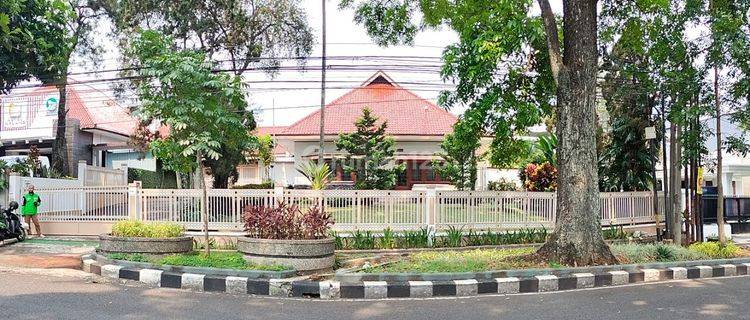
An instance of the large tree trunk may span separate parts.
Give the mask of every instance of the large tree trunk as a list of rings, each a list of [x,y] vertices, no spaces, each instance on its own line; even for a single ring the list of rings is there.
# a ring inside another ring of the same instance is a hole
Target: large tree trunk
[[[557,85],[556,131],[559,143],[557,151],[558,177],[556,222],[554,231],[537,253],[540,258],[570,265],[612,264],[617,262],[603,238],[601,230],[596,147],[596,81],[598,61],[597,45],[597,0],[592,0],[564,1],[564,57],[556,69],[554,65],[559,55],[551,59],[553,64],[553,74],[556,73]],[[545,22],[549,46],[554,49],[557,38],[552,29],[556,24],[547,0],[540,0]]]
[[[59,95],[56,131],[51,158],[51,167],[65,177],[69,175],[69,165],[66,135],[67,122],[66,119],[67,115],[66,100],[66,85],[67,79],[63,78],[60,84],[57,85]]]
[[[198,163],[198,171],[199,185],[202,190],[201,205],[201,216],[203,221],[204,241],[205,245],[204,252],[206,256],[210,256],[210,245],[208,216],[207,205],[208,200],[207,191],[207,186],[205,182],[205,170],[202,159],[203,159],[202,154],[199,150],[196,156],[196,159]]]

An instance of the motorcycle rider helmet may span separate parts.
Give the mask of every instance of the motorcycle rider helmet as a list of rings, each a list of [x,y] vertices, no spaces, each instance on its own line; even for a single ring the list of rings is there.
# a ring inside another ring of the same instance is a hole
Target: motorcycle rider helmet
[[[12,202],[9,202],[8,206],[11,211],[18,209],[19,205],[18,202],[14,201],[10,201]]]

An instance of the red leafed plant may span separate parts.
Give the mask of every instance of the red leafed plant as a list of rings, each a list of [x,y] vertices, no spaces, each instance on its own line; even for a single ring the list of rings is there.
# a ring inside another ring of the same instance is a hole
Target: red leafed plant
[[[557,186],[557,169],[551,164],[548,162],[538,164],[530,163],[524,168],[521,171],[520,177],[523,183],[525,191],[555,191]]]
[[[289,205],[281,201],[277,206],[273,207],[259,206],[246,206],[243,213],[243,217],[245,224],[245,229],[249,237],[267,239],[284,239],[288,240],[299,239],[317,239],[327,237],[330,226],[334,223],[332,217],[317,206],[311,207],[303,214],[297,205]]]

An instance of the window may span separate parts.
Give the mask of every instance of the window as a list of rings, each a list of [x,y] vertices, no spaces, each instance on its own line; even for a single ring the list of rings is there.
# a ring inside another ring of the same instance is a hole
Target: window
[[[406,186],[407,184],[407,179],[406,170],[401,170],[397,175],[397,185],[402,186]]]
[[[423,166],[425,167],[425,181],[435,181],[436,179],[436,174],[434,169],[429,161],[425,161]]]
[[[411,164],[412,175],[411,180],[414,181],[422,181],[421,176],[421,168],[420,163],[416,161],[412,161]]]

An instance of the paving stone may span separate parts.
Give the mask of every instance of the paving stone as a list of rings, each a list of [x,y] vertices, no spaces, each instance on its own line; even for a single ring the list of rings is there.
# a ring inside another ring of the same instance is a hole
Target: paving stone
[[[464,280],[454,280],[456,291],[456,296],[473,296],[478,294],[478,281],[474,279],[468,279]]]
[[[113,265],[105,265],[101,266],[101,276],[105,277],[118,279],[119,277],[120,269],[122,268],[121,266]]]
[[[432,287],[432,281],[409,281],[410,293],[410,297],[415,298],[420,298],[431,297],[433,296]]]
[[[272,296],[283,297],[289,297],[291,293],[291,284],[289,281],[282,279],[270,279],[268,283],[269,287],[268,294]]]
[[[735,265],[729,264],[722,264],[724,265],[720,265],[720,267],[723,267],[723,276],[736,276],[737,274],[737,269]]]
[[[319,281],[320,293],[320,299],[336,299],[340,298],[340,282],[336,281]]]
[[[558,289],[558,277],[553,275],[540,275],[542,276],[538,276],[534,277],[538,280],[538,291],[541,292],[557,291]]]
[[[608,273],[612,276],[611,281],[611,285],[615,286],[618,285],[624,285],[629,283],[629,273],[626,271],[611,271]]]
[[[225,280],[226,293],[241,294],[246,294],[248,285],[248,278],[244,277],[228,276]]]
[[[594,287],[595,283],[595,275],[591,273],[576,273],[572,275],[576,278],[577,282],[576,287],[579,289],[586,288],[590,288]]]
[[[713,268],[709,266],[695,266],[700,270],[700,274],[699,277],[702,278],[708,278],[713,276]]]
[[[508,278],[499,278],[495,279],[498,285],[498,293],[504,293],[508,294],[513,293],[517,293],[521,290],[519,290],[520,279],[515,277],[510,277]]]
[[[382,299],[387,298],[388,294],[388,288],[387,282],[383,281],[363,281],[364,289],[364,298],[369,299]]]
[[[644,282],[650,282],[659,281],[660,279],[660,270],[654,269],[642,269],[641,271],[643,272],[644,276]]]
[[[667,269],[669,269],[672,271],[673,275],[672,279],[678,280],[683,279],[687,279],[687,272],[688,274],[687,268],[683,267],[671,267]]]
[[[183,273],[181,276],[181,289],[187,289],[195,291],[204,291],[204,281],[205,275],[199,274]]]
[[[139,273],[139,281],[146,284],[153,286],[159,287],[161,283],[161,276],[163,272],[162,270],[146,269],[141,269]]]

